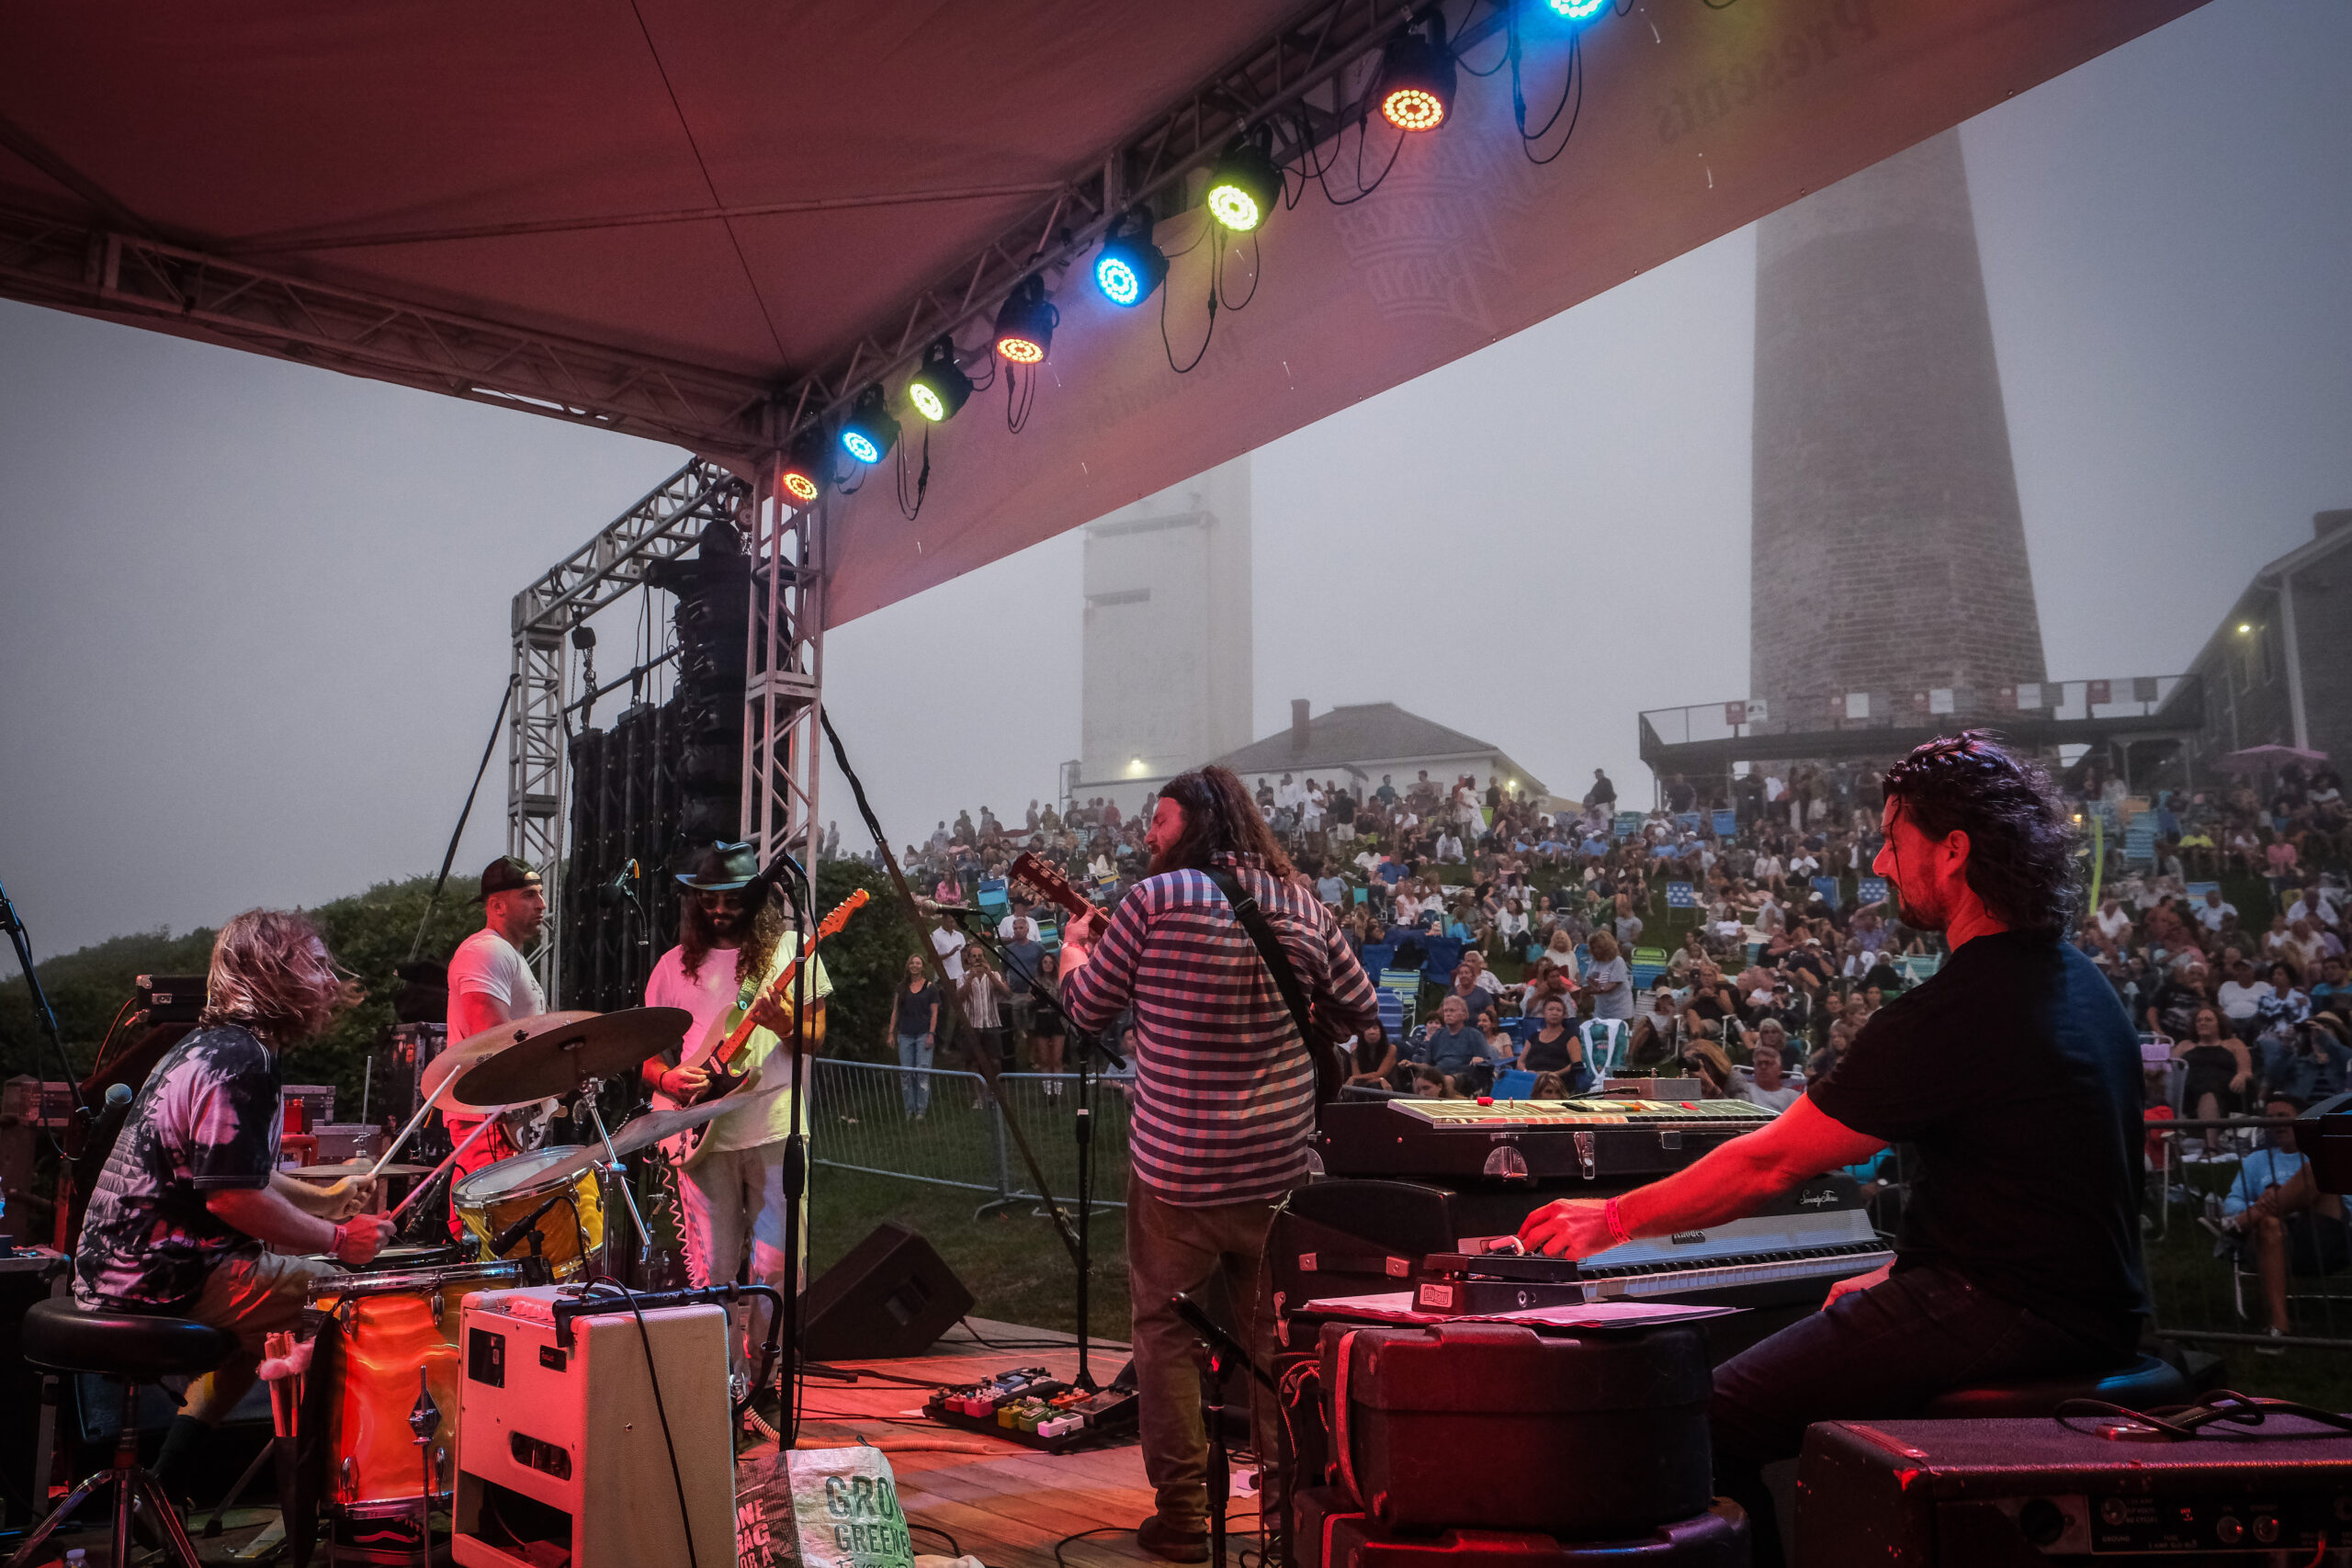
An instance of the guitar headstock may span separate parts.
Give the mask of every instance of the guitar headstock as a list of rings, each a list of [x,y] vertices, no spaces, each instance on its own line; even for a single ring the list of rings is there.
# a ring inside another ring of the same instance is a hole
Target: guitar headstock
[[[850,917],[870,901],[871,895],[866,888],[858,887],[854,889],[850,896],[825,915],[820,922],[816,934],[817,940],[823,940],[836,934],[847,922]]]
[[[1006,873],[1009,888],[1019,889],[1024,897],[1034,901],[1050,902],[1072,916],[1087,914],[1093,907],[1059,870],[1032,852],[1023,852],[1014,859]]]

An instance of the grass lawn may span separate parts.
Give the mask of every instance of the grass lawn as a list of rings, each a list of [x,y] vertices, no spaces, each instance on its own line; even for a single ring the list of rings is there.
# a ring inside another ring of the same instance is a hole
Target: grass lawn
[[[883,1221],[895,1221],[918,1232],[932,1244],[976,1297],[976,1315],[1069,1332],[1075,1328],[1075,1269],[1052,1224],[1030,1203],[974,1214],[988,1195],[896,1178],[820,1168],[811,1172],[810,1263],[813,1276],[831,1265]],[[1090,1332],[1125,1343],[1131,1326],[1122,1209],[1096,1207],[1091,1220]],[[1116,1184],[1125,1179],[1122,1166],[1105,1174]]]

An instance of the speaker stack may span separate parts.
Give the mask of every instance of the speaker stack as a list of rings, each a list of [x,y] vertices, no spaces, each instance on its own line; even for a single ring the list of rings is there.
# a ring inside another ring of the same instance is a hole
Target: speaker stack
[[[1535,1568],[1601,1562],[1695,1568],[1744,1568],[1750,1562],[1747,1521],[1735,1504],[1713,1497],[1706,1414],[1712,1382],[1702,1336],[1690,1326],[1566,1337],[1504,1323],[1447,1323],[1421,1328],[1323,1325],[1317,1370],[1329,1452],[1302,1463],[1303,1489],[1294,1501],[1291,1559],[1304,1568]]]

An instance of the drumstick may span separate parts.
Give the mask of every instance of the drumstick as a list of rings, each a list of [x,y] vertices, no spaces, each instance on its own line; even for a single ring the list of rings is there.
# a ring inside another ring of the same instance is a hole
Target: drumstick
[[[368,1179],[373,1180],[418,1129],[426,1116],[433,1109],[443,1093],[450,1088],[458,1075],[454,1072],[442,1080],[427,1097],[414,1115],[368,1172]]]
[[[497,1121],[495,1115],[482,1120],[467,1136],[426,1178],[420,1181],[388,1217],[395,1223],[423,1193],[433,1186],[440,1175],[450,1168],[463,1153],[488,1132]]]

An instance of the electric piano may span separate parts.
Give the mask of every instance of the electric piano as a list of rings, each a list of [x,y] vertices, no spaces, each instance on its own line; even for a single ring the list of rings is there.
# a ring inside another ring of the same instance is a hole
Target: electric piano
[[[1489,1254],[1534,1208],[1564,1197],[1611,1197],[1687,1167],[1708,1151],[1770,1121],[1771,1112],[1742,1101],[1671,1102],[1590,1098],[1563,1100],[1345,1100],[1324,1107],[1316,1148],[1324,1175],[1294,1193],[1276,1223],[1271,1263],[1278,1310],[1293,1314],[1317,1298],[1415,1291],[1425,1309],[1480,1312],[1576,1298],[1677,1301],[1747,1308],[1733,1317],[1707,1320],[1711,1349],[1720,1359],[1819,1307],[1834,1281],[1881,1268],[1893,1255],[1872,1226],[1858,1185],[1840,1172],[1808,1179],[1756,1214],[1709,1229],[1637,1240],[1573,1264]]]

